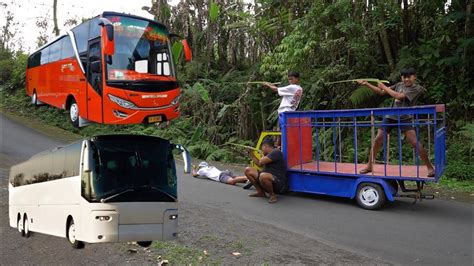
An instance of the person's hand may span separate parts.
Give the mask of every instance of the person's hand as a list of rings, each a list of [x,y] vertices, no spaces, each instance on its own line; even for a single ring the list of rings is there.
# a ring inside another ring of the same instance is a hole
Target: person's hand
[[[380,90],[385,90],[386,86],[381,82],[378,83],[378,88],[382,89]]]
[[[361,85],[367,85],[368,83],[368,81],[366,80],[358,80],[357,83]]]

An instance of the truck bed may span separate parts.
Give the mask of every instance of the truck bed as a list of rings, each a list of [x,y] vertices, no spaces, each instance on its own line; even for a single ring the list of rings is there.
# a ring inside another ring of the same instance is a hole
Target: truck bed
[[[315,161],[305,163],[293,166],[289,170],[329,174],[332,175],[356,175],[360,177],[367,176],[372,176],[401,179],[421,179],[424,181],[435,181],[435,178],[427,177],[428,172],[426,166],[422,165],[418,166],[418,176],[417,173],[417,165],[401,165],[401,175],[400,173],[400,165],[391,165],[387,164],[386,169],[386,175],[383,164],[375,164],[373,168],[373,172],[366,174],[359,174],[360,170],[365,168],[366,164],[357,164],[357,170],[354,163],[339,163],[320,161],[319,164]]]

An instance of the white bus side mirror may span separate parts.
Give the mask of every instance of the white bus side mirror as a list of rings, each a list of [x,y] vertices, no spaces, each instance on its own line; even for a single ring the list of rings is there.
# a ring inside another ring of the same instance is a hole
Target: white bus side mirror
[[[186,174],[190,174],[191,172],[191,158],[189,153],[188,150],[181,145],[179,144],[175,145],[175,147],[181,151],[183,157],[184,165],[184,173]]]
[[[88,141],[86,141],[83,147],[84,147],[83,160],[83,172],[86,173],[90,173],[91,171],[91,166],[90,168],[91,161],[90,142]]]

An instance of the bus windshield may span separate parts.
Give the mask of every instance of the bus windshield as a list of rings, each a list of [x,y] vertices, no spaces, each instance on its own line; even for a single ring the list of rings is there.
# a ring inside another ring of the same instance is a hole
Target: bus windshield
[[[93,144],[93,164],[95,165],[91,182],[92,201],[109,202],[149,202],[153,201],[164,202],[172,202],[177,201],[177,185],[175,164],[171,150],[171,145],[167,142],[138,142],[128,143],[121,141],[98,141]]]
[[[160,81],[175,80],[175,75],[170,52],[170,43],[167,29],[162,25],[148,21],[124,16],[112,16],[107,18],[112,22],[114,29],[115,52],[108,64],[108,73],[107,77],[109,81],[145,81],[151,81],[156,80]]]

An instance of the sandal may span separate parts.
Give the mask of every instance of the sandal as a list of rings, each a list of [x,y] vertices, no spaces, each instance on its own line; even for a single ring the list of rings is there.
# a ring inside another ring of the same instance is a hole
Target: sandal
[[[366,168],[359,171],[360,174],[367,174],[373,171],[371,170],[373,169]]]
[[[247,196],[252,197],[266,197],[266,195],[265,194],[261,194],[257,192],[257,193],[250,194]]]
[[[434,169],[432,170],[428,173],[427,177],[435,177],[435,170]]]
[[[276,203],[278,200],[276,195],[273,195],[272,197],[271,195],[268,201],[268,203]]]

